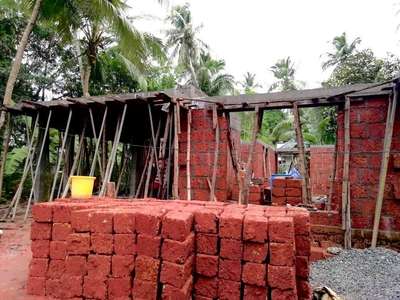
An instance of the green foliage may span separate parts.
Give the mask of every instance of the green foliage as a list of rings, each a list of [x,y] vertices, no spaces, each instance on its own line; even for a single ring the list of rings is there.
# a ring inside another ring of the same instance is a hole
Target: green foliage
[[[355,51],[357,46],[362,40],[358,37],[349,44],[345,32],[340,35],[334,37],[331,43],[336,51],[332,53],[327,53],[328,60],[323,63],[322,67],[324,70],[330,67],[339,65],[345,61]]]
[[[202,51],[198,67],[196,69],[196,75],[197,79],[200,89],[208,95],[211,96],[223,95],[229,93],[233,93],[234,89],[235,82],[233,76],[229,74],[223,73],[225,66],[225,61],[221,60],[216,60],[212,58],[210,54]],[[190,79],[188,83],[193,83]]]
[[[22,147],[13,149],[8,153],[4,174],[5,176],[9,176],[13,175],[17,173],[21,173],[21,169],[28,153],[28,150],[26,146],[22,146]]]
[[[244,78],[242,82],[239,82],[239,85],[244,89],[244,93],[247,94],[253,94],[255,93],[255,89],[263,87],[258,83],[257,83],[255,78],[256,76],[257,75],[249,72],[247,72],[244,74]]]
[[[399,58],[390,53],[387,58],[380,59],[376,57],[371,49],[365,49],[349,56],[342,62],[335,67],[330,77],[323,85],[330,86],[339,86],[348,84],[377,82],[393,78],[400,70]]]
[[[292,62],[290,57],[278,60],[270,69],[277,81],[270,86],[269,91],[288,91],[297,90],[301,83],[295,79],[295,73],[296,71],[294,67],[294,63]]]

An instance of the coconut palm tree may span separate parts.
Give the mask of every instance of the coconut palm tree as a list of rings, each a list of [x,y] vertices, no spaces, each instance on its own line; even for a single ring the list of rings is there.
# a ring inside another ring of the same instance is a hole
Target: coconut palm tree
[[[258,83],[255,81],[256,74],[248,72],[247,71],[244,75],[244,79],[241,83],[240,81],[239,84],[244,90],[245,94],[253,94],[255,93],[255,89],[263,87]]]
[[[358,44],[360,44],[361,40],[359,37],[355,38],[350,44],[348,40],[345,31],[340,35],[334,37],[331,43],[333,46],[335,51],[331,53],[327,53],[328,60],[323,63],[322,67],[324,70],[330,67],[335,66],[343,62],[350,55],[356,50]]]
[[[223,95],[234,91],[234,86],[235,84],[233,76],[229,74],[223,73],[225,66],[224,60],[217,60],[213,59],[209,53],[202,51],[200,55],[199,64],[195,71],[195,75],[200,89],[208,95],[211,96]],[[187,83],[194,84],[191,78]]]
[[[185,5],[173,7],[171,12],[167,19],[172,27],[171,29],[167,31],[167,46],[172,48],[172,58],[177,59],[179,68],[190,75],[191,81],[196,87],[199,87],[199,83],[196,76],[196,68],[198,64],[200,54],[200,50],[208,48],[206,44],[197,37],[198,34],[202,26],[194,26],[192,22],[192,18],[189,4],[187,2]]]
[[[294,64],[289,57],[282,59],[278,60],[270,69],[277,81],[270,86],[269,91],[275,91],[273,90],[283,91],[287,91],[296,90],[301,83],[295,80],[295,71]]]

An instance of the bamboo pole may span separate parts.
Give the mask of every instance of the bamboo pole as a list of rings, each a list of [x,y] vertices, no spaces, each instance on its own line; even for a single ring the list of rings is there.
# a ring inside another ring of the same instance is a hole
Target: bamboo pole
[[[104,128],[108,110],[108,108],[106,105],[105,109],[100,130],[98,137],[96,135],[95,125],[94,123],[92,110],[93,109],[89,108],[89,112],[92,126],[93,134],[94,138],[96,142],[95,146],[95,150],[92,163],[91,166],[89,176],[93,176],[94,174],[95,169],[96,165],[96,157],[99,165],[100,176],[101,176],[102,180],[104,176],[103,171],[100,154],[99,153],[99,147]]]
[[[187,200],[191,202],[191,165],[190,167],[191,162],[190,157],[191,159],[191,110],[189,109],[187,113],[187,148],[186,165],[186,169],[187,189]]]
[[[51,202],[53,199],[56,186],[58,178],[58,175],[61,164],[62,157],[63,155],[66,142],[69,131],[70,123],[72,115],[72,108],[70,108],[69,111],[67,122],[64,134],[62,141],[61,149],[59,149],[59,154],[57,164],[55,171],[54,177],[50,194],[49,201]]]
[[[122,112],[122,116],[120,116],[118,124],[116,130],[114,141],[111,152],[108,162],[105,174],[104,175],[103,184],[99,194],[102,196],[104,196],[107,183],[110,181],[115,161],[116,155],[117,150],[125,119],[127,107],[127,104],[124,104],[124,107]]]
[[[36,182],[37,178],[37,175],[39,171],[41,159],[42,157],[44,148],[46,143],[46,139],[49,129],[51,119],[52,115],[52,110],[49,111],[49,112],[47,121],[44,135],[38,158],[34,176],[30,193],[28,200],[28,202],[25,213],[24,220],[25,222],[27,218],[29,213],[31,203]],[[13,218],[14,220],[18,203],[17,201],[15,207],[13,211],[13,215],[12,220]]]
[[[260,120],[263,118],[260,118],[260,111],[259,106],[256,106],[255,111],[253,122],[252,139],[249,150],[248,158],[246,166],[245,175],[242,193],[240,198],[241,202],[241,204],[248,204],[248,200],[249,190],[250,183],[253,169],[252,167],[254,150],[256,144],[257,138],[260,128]]]
[[[374,219],[373,232],[371,244],[371,248],[375,248],[377,244],[381,214],[382,207],[388,166],[389,159],[392,139],[394,123],[395,119],[398,97],[399,97],[398,92],[399,84],[397,81],[394,87],[393,97],[391,97],[388,105],[388,109],[384,141],[381,165],[379,179],[379,184],[376,205]]]
[[[304,147],[304,143],[302,131],[301,126],[300,116],[298,106],[296,102],[294,102],[293,105],[294,124],[295,128],[297,146],[299,154],[298,156],[299,162],[300,172],[302,176],[302,189],[303,203],[307,204],[311,204],[311,198],[309,186],[309,179],[308,168],[306,162],[306,157]]]
[[[210,192],[210,201],[214,201],[216,197],[215,196],[216,177],[217,173],[218,164],[219,150],[220,138],[220,134],[218,118],[216,106],[215,104],[213,107],[213,125],[215,132],[215,145],[214,156],[213,169],[211,185]]]
[[[172,189],[174,199],[179,199],[179,140],[178,136],[179,128],[178,121],[179,123],[179,115],[178,117],[179,110],[179,106],[177,103],[174,108],[174,112],[175,116],[174,121],[174,163],[173,184],[173,191]]]
[[[349,169],[350,147],[350,108],[351,110],[350,103],[350,98],[346,97],[345,103],[344,118],[344,159],[343,164],[342,199],[342,229],[345,230],[346,228],[346,205],[348,197],[349,175]]]
[[[81,154],[81,149],[82,147],[85,134],[86,126],[86,122],[85,120],[84,124],[79,141],[78,148],[77,148],[73,163],[71,168],[70,173],[68,177],[67,183],[65,186],[61,197],[64,198],[67,196],[69,188],[71,182],[71,178],[74,174],[78,164],[79,158]]]

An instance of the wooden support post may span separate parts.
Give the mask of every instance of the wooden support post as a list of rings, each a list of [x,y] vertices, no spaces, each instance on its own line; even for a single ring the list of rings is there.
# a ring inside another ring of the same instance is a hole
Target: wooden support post
[[[96,165],[96,161],[98,161],[101,179],[102,178],[103,180],[104,176],[100,155],[99,152],[99,147],[101,139],[102,138],[105,124],[108,110],[108,108],[106,105],[105,109],[100,130],[98,137],[96,137],[96,133],[95,126],[93,118],[93,116],[91,108],[89,108],[89,112],[91,120],[93,135],[96,142],[95,146],[95,150],[92,163],[91,166],[89,176],[93,176],[94,174],[95,169]]]
[[[299,154],[298,153],[300,172],[302,176],[302,189],[303,203],[307,204],[311,204],[311,197],[309,185],[309,177],[306,157],[304,147],[304,143],[302,131],[301,126],[300,116],[298,106],[296,102],[294,102],[293,105],[294,124],[295,128],[297,146]]]
[[[157,176],[159,176],[159,171],[160,173],[157,154],[157,142],[158,136],[157,138],[155,137],[154,124],[153,120],[151,106],[149,102],[148,107],[149,118],[150,124],[151,132],[153,147],[153,151],[154,159],[156,160],[156,164]],[[157,134],[159,134],[159,132],[161,124],[161,117],[158,125]]]
[[[190,167],[191,162],[190,157],[191,159],[191,110],[189,109],[187,113],[187,142],[186,169],[187,189],[187,200],[191,202],[191,165]]]
[[[126,145],[123,145],[123,149],[121,157],[121,161],[120,165],[121,165],[119,172],[118,178],[115,190],[115,193],[117,196],[122,182],[123,174],[124,174],[128,159],[128,155],[125,153],[128,151]]]
[[[253,170],[252,166],[253,162],[254,151],[257,139],[257,136],[261,127],[260,120],[262,120],[262,110],[260,114],[260,111],[259,106],[255,106],[255,112],[253,121],[252,140],[249,149],[249,153],[247,162],[246,166],[245,175],[244,179],[242,192],[240,197],[241,203],[247,205],[248,203],[248,199],[250,183]]]
[[[64,136],[62,140],[62,144],[60,150],[59,148],[59,153],[53,181],[49,199],[50,203],[53,199],[55,190],[58,178],[58,175],[61,164],[62,158],[63,156],[69,130],[72,114],[72,108],[70,108],[69,111],[67,122],[65,129]],[[61,186],[61,181],[60,184]]]
[[[170,194],[171,166],[172,156],[172,152],[173,136],[172,138],[174,124],[173,119],[174,110],[170,110],[169,115],[170,113],[170,121],[169,134],[168,147],[168,156],[167,167],[165,183],[165,192],[166,194],[162,197],[169,199]]]
[[[127,106],[127,104],[124,104],[124,107],[122,112],[122,116],[120,116],[117,127],[116,128],[115,136],[110,156],[107,165],[106,171],[104,175],[102,187],[100,191],[100,196],[104,196],[105,192],[106,184],[110,181],[114,165],[118,146],[123,127],[126,114]]]
[[[393,96],[390,99],[388,106],[387,118],[386,123],[384,142],[383,148],[381,165],[380,170],[378,191],[375,212],[374,219],[373,232],[371,244],[371,248],[375,248],[377,244],[381,214],[382,207],[388,166],[389,159],[392,140],[393,130],[396,112],[399,95],[399,83],[396,81],[394,88]]]
[[[336,176],[337,165],[338,161],[337,162],[338,154],[338,127],[336,130],[336,139],[334,149],[333,165],[331,177],[327,202],[327,208],[326,208],[329,212],[332,208],[332,199],[333,195],[334,187]],[[336,107],[336,116],[338,111],[338,110]]]
[[[173,191],[172,189],[174,199],[179,199],[179,138],[178,134],[179,130],[179,124],[178,126],[179,119],[180,119],[178,115],[179,113],[179,106],[177,103],[174,108],[174,112],[175,116],[174,121],[174,163],[173,184]]]
[[[67,196],[69,188],[71,181],[71,176],[73,176],[77,168],[78,163],[81,155],[81,151],[85,134],[86,126],[86,122],[85,120],[84,124],[79,141],[78,148],[77,148],[73,163],[69,174],[67,183],[65,186],[61,197],[64,198]]]
[[[342,210],[341,208],[342,216],[342,230],[346,230],[346,202],[347,204],[349,189],[348,191],[349,183],[349,170],[350,148],[350,98],[346,97],[345,103],[344,116],[344,157],[343,164],[342,199]]]
[[[351,209],[350,190],[350,182],[348,182],[348,188],[347,186],[348,194],[347,192],[346,211],[345,229],[344,240],[344,248],[347,249],[351,249],[352,238],[351,219]]]
[[[211,185],[210,192],[210,201],[214,201],[216,197],[215,196],[216,177],[217,173],[218,165],[219,150],[220,138],[220,134],[218,118],[217,109],[216,105],[214,105],[213,108],[213,127],[215,131],[215,144],[214,157],[213,168]]]
[[[146,158],[144,166],[142,172],[136,192],[135,197],[136,198],[138,198],[140,194],[141,189],[148,165],[152,151],[150,150],[149,149],[146,155]]]
[[[109,198],[116,198],[117,196],[115,182],[107,182],[106,187],[106,189],[105,196]]]
[[[166,166],[167,168],[165,161],[166,157],[167,145],[169,136],[171,119],[171,114],[169,110],[167,117],[164,129],[164,135],[163,133],[162,144],[160,141],[160,157],[162,160],[162,165],[160,169],[160,179],[159,177],[160,183],[159,188],[157,196],[159,198],[163,196],[165,186],[166,178]]]
[[[147,174],[144,192],[144,198],[146,198],[148,197],[149,187],[153,165],[154,159],[157,166],[158,165],[157,158],[157,154],[155,146],[157,143],[159,136],[161,124],[161,120],[160,118],[159,122],[156,135],[153,146],[150,151],[151,155],[150,160],[148,165]]]
[[[28,202],[25,213],[24,220],[25,222],[27,218],[29,213],[29,212],[32,199],[37,178],[37,176],[39,172],[40,164],[43,153],[44,147],[45,147],[46,139],[49,129],[51,119],[52,115],[52,110],[50,110],[48,114],[48,117],[44,134],[44,138],[43,138],[38,158],[34,176],[30,193],[28,200]],[[15,208],[13,212],[13,220],[15,217],[16,210],[18,203],[16,203]]]
[[[34,138],[35,132],[37,131],[39,123],[39,119],[40,113],[38,112],[35,118],[34,124],[33,126],[31,140],[27,136],[27,141],[28,151],[27,156],[25,160],[24,166],[21,179],[18,185],[18,187],[13,197],[11,202],[2,218],[2,221],[6,219],[10,213],[12,209],[16,210],[21,197],[24,184],[29,172],[32,167],[32,162],[37,142]],[[32,173],[32,183],[33,181],[33,171]],[[28,136],[29,134],[28,130],[27,132]]]

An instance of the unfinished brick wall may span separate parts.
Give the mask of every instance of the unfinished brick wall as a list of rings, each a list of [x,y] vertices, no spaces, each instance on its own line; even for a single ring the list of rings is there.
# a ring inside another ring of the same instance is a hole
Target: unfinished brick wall
[[[302,203],[302,188],[300,179],[286,178],[275,178],[272,182],[272,186],[271,190],[272,198],[271,196],[272,205],[277,206],[283,206],[287,204],[293,205],[297,205]]]
[[[377,97],[368,99],[364,101],[352,101],[351,105],[350,122],[350,177],[351,205],[352,227],[358,229],[372,229],[378,185],[383,146],[387,109],[387,97]],[[393,231],[400,231],[400,197],[399,193],[400,185],[400,169],[395,168],[395,156],[400,150],[400,108],[398,107],[396,114],[389,165],[385,189],[380,229],[386,231],[388,236]],[[343,165],[344,137],[344,113],[341,109],[338,116],[338,154],[337,175],[335,183],[335,191],[333,199],[333,203],[334,207],[341,211],[341,200]]]
[[[206,179],[211,183],[214,163],[215,143],[215,131],[213,128],[212,111],[204,109],[192,110],[191,137],[191,153],[190,157],[191,171],[191,192],[192,199],[207,201],[210,199],[210,189]],[[226,201],[227,197],[227,163],[228,155],[227,132],[227,119],[222,115],[218,117],[220,136],[215,195],[219,201]],[[181,118],[181,134],[179,134],[179,193],[180,199],[187,199],[186,157],[187,149],[187,123],[186,114],[182,111]]]
[[[32,256],[27,287],[29,294],[44,295],[55,298],[104,299],[277,299],[309,299],[311,295],[309,281],[310,231],[309,213],[301,208],[266,207],[249,205],[248,207],[217,202],[191,201],[164,201],[151,199],[130,201],[93,199],[89,200],[65,200],[35,205],[33,209],[32,237]]]
[[[328,195],[329,193],[330,180],[331,180],[334,163],[334,153],[335,147],[330,145],[326,146],[310,146],[310,180],[311,192],[313,196],[324,195]]]

